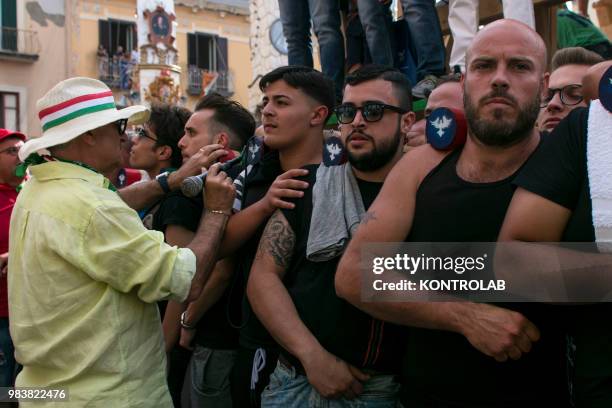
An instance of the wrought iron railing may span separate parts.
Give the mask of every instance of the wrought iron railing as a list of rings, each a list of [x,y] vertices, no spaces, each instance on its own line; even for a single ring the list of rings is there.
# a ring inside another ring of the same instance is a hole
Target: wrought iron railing
[[[229,71],[211,71],[200,68],[196,66],[190,65],[187,68],[188,76],[187,94],[198,96],[212,92],[216,92],[226,96],[231,96],[234,92],[233,74]]]
[[[31,30],[19,29],[11,27],[1,27],[0,32],[0,51],[4,53],[12,53],[27,56],[38,56],[41,48],[40,42],[36,31]]]
[[[137,64],[129,60],[124,56],[106,56],[98,56],[98,76],[101,81],[107,84],[110,88],[122,89],[126,90],[132,88],[131,80],[133,71]]]

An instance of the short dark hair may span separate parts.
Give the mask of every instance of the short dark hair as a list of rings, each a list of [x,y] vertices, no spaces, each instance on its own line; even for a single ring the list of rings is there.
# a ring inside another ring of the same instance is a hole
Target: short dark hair
[[[290,65],[277,68],[263,76],[259,83],[259,87],[262,92],[271,84],[279,80],[285,81],[288,85],[301,91],[319,103],[327,107],[328,111],[328,117],[332,114],[335,106],[335,94],[333,81],[322,73],[312,68],[302,66]]]
[[[171,162],[172,167],[177,168],[181,166],[182,162],[181,150],[178,146],[178,142],[184,134],[184,127],[189,118],[191,113],[188,109],[178,106],[160,103],[155,103],[151,105],[151,114],[148,123],[153,126],[157,139],[156,146],[168,146],[172,149]]]
[[[412,87],[408,78],[397,69],[375,64],[369,64],[361,67],[346,77],[345,84],[354,86],[364,82],[377,79],[381,79],[392,83],[393,91],[399,102],[400,108],[411,111],[412,109],[412,95],[411,91]]]
[[[461,74],[459,73],[454,73],[445,75],[439,77],[434,88],[435,89],[447,83],[455,83],[459,84],[461,79]],[[430,98],[429,97],[432,92],[433,91],[427,90],[424,92],[426,98]]]
[[[239,103],[229,99],[217,93],[212,93],[205,96],[198,101],[195,107],[196,112],[201,110],[208,109],[214,111],[210,125],[209,131],[212,133],[217,133],[223,130],[227,131],[229,135],[229,148],[240,151],[249,138],[253,136],[256,127],[254,117]]]
[[[566,65],[579,65],[592,66],[605,60],[598,54],[581,47],[568,47],[556,51],[552,59],[551,66],[552,71]]]

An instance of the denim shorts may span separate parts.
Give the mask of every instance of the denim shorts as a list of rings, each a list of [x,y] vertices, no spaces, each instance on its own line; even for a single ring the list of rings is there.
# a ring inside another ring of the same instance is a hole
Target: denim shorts
[[[363,393],[353,400],[341,399],[324,399],[309,383],[307,377],[296,373],[295,369],[286,367],[278,362],[276,368],[270,378],[270,382],[262,394],[262,408],[284,408],[288,407],[295,408],[402,408],[398,399],[400,386],[394,375],[379,375],[373,376],[363,384]]]

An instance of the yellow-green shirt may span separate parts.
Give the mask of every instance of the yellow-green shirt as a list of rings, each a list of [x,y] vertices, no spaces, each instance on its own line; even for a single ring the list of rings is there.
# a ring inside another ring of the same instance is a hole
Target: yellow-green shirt
[[[48,387],[68,389],[70,403],[50,406],[131,407],[172,407],[165,377],[166,362],[159,314],[156,301],[169,298],[182,301],[186,298],[196,266],[195,255],[188,249],[179,249],[165,244],[163,233],[146,230],[135,211],[128,207],[117,194],[106,188],[108,181],[101,175],[77,165],[54,161],[31,167],[32,178],[24,186],[15,205],[10,224],[9,295],[10,329],[16,352],[16,360],[25,367],[16,380],[17,387]]]

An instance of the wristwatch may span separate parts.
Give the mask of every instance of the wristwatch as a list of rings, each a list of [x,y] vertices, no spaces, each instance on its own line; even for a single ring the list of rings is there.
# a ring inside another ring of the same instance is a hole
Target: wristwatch
[[[181,313],[180,318],[180,324],[182,328],[188,330],[192,330],[196,328],[196,326],[187,324],[185,320],[186,320],[186,311],[185,311]]]
[[[156,179],[165,194],[169,193],[171,190],[168,181],[168,177],[170,173],[170,172],[166,171],[156,176]]]

